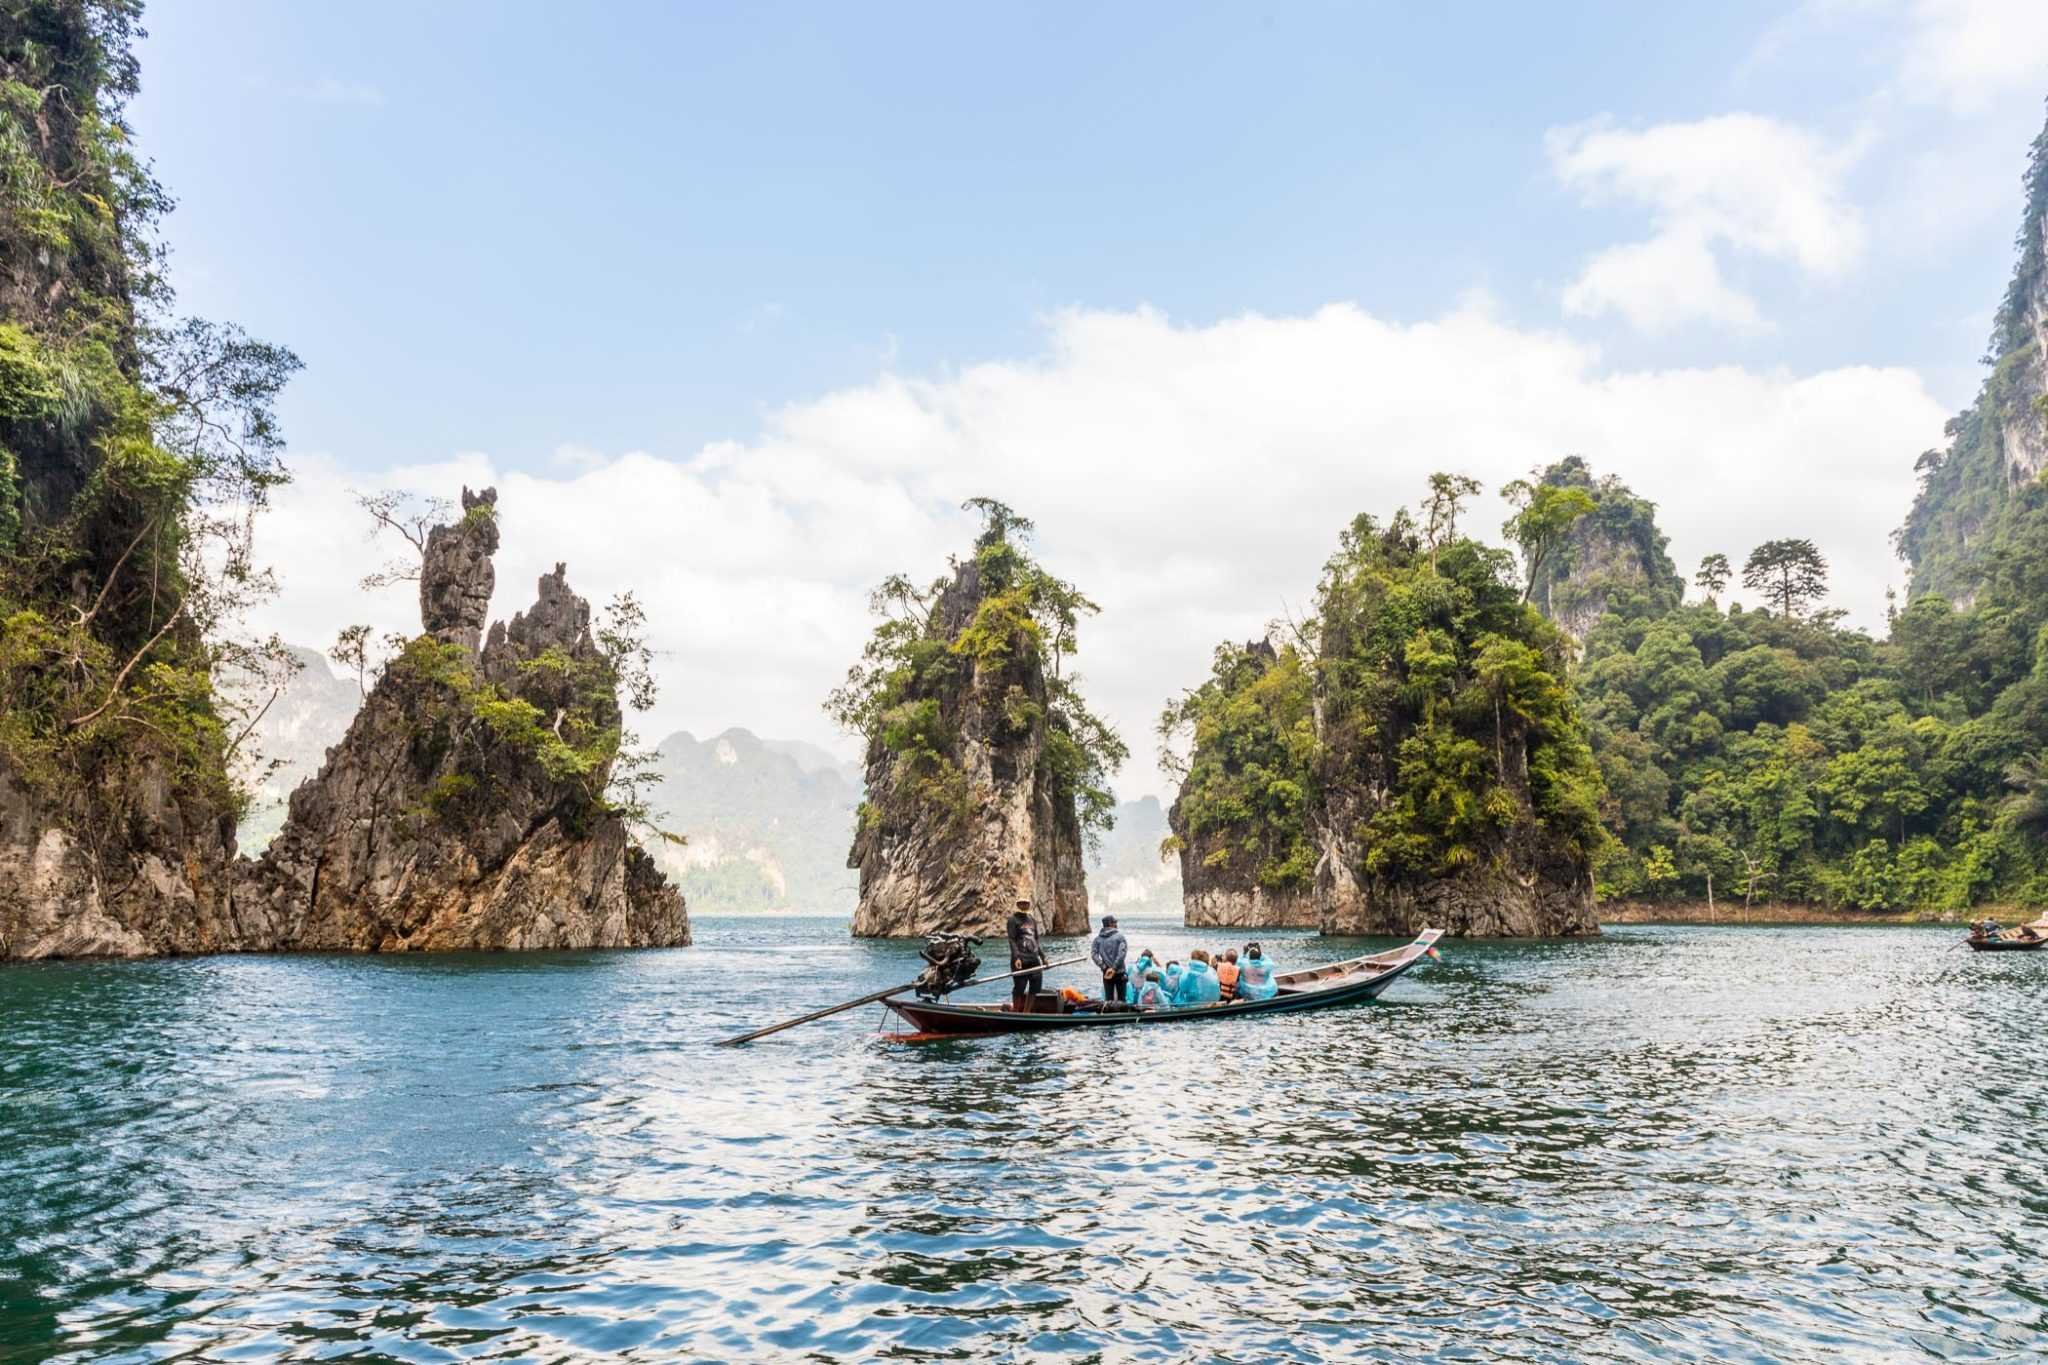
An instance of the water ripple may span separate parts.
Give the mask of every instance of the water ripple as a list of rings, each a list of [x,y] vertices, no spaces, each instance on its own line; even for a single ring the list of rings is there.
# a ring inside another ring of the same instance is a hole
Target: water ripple
[[[700,948],[664,953],[374,959],[312,956],[0,969],[0,1360],[1075,1360],[2009,1360],[2037,1358],[2048,1335],[2048,1183],[2037,1155],[2048,1087],[2030,1053],[2048,960],[1970,957],[1943,930],[1630,929],[1585,944],[1459,945],[1374,1008],[1213,1026],[911,1045],[888,1041],[870,1010],[730,1053],[716,1037],[914,975],[908,948],[846,943],[841,922],[706,921]],[[1178,925],[1135,923],[1130,932],[1172,954],[1196,945]],[[1273,934],[1287,962],[1347,947]]]

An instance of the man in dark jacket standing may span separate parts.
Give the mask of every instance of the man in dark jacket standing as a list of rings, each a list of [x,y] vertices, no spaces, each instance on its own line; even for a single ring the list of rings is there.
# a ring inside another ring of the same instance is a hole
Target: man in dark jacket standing
[[[1017,907],[1007,923],[1012,972],[1021,972],[1028,968],[1042,966],[1045,960],[1041,948],[1038,924],[1032,914],[1031,901],[1021,896],[1016,902]],[[1029,996],[1042,988],[1043,972],[1032,971],[1012,978],[1012,1011],[1022,1012],[1027,1009]]]
[[[1091,947],[1091,957],[1103,974],[1103,1001],[1110,1005],[1124,1003],[1127,980],[1126,963],[1127,943],[1119,928],[1115,915],[1105,915],[1098,933]]]

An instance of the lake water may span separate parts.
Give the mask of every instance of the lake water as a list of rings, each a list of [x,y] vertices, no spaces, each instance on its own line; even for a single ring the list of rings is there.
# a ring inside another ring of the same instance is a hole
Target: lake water
[[[713,1038],[914,975],[909,947],[848,942],[844,920],[702,920],[697,947],[672,952],[392,958],[276,957],[0,967],[0,1359],[1245,1360],[1678,1360],[2039,1359],[2048,1348],[2048,1072],[2039,1050],[2048,955],[1969,955],[1954,929],[1626,928],[1589,943],[1449,944],[1377,1005],[1302,1017],[931,1045],[885,1041],[876,1006],[740,1050],[712,1050]],[[1351,953],[1353,943],[1271,933],[1283,967]],[[1134,940],[1172,952],[1225,940],[1164,923],[1127,925]]]

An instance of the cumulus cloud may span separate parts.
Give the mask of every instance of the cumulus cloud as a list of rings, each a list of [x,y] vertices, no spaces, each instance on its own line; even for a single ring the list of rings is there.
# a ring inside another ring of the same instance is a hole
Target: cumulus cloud
[[[1904,42],[1901,78],[1909,91],[1945,103],[1958,112],[1977,112],[2014,90],[2037,94],[2048,81],[2048,4],[2040,0],[1911,0],[1908,34]]]
[[[1754,114],[1733,114],[1631,131],[1600,122],[1550,130],[1545,145],[1554,175],[1593,206],[1617,203],[1649,209],[1655,233],[1648,240],[1601,251],[1564,292],[1566,312],[1584,317],[1616,312],[1640,329],[1658,332],[1687,321],[1707,321],[1753,331],[1767,324],[1755,300],[1725,280],[1723,255],[1737,253],[1790,264],[1811,277],[1836,279],[1857,263],[1864,246],[1864,226],[1842,183],[1856,150],[1835,146],[1782,121]]]
[[[497,484],[504,535],[494,613],[503,616],[529,603],[538,574],[563,559],[574,587],[597,602],[630,587],[648,606],[665,694],[646,734],[743,724],[766,734],[836,743],[818,704],[860,652],[868,587],[895,569],[933,576],[972,536],[963,497],[996,495],[1037,520],[1042,558],[1101,603],[1079,659],[1087,690],[1134,746],[1125,791],[1157,790],[1150,727],[1164,698],[1201,680],[1217,642],[1257,637],[1272,618],[1305,612],[1321,565],[1349,517],[1412,502],[1430,470],[1462,470],[1490,485],[1471,523],[1491,532],[1503,514],[1493,487],[1572,451],[1656,500],[1682,567],[1715,550],[1737,560],[1767,537],[1810,535],[1833,559],[1838,602],[1866,624],[1881,622],[1883,588],[1899,575],[1885,538],[1912,496],[1912,458],[1937,439],[1945,414],[1910,371],[1859,367],[1798,376],[1735,368],[1621,371],[1565,335],[1510,326],[1477,300],[1433,321],[1397,325],[1344,305],[1297,317],[1246,316],[1201,327],[1177,326],[1155,312],[1074,311],[1052,319],[1044,353],[932,379],[892,374],[775,413],[757,438],[675,455],[635,452],[523,473],[470,453],[434,466],[349,474],[327,459],[306,458],[260,532],[259,552],[280,568],[285,591],[252,625],[323,647],[346,621],[413,629],[418,611],[408,585],[365,597],[353,582],[387,554],[364,538],[347,490],[395,484],[450,495],[461,485]]]

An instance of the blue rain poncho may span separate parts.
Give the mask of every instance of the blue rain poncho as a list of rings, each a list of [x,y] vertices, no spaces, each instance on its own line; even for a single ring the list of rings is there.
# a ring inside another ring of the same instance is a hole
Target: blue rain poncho
[[[1170,999],[1177,994],[1178,986],[1185,969],[1183,964],[1176,962],[1169,962],[1163,970],[1163,979],[1165,992]]]
[[[1277,981],[1273,966],[1269,958],[1244,958],[1239,964],[1239,977],[1236,990],[1238,999],[1256,1001],[1270,999],[1277,995]]]
[[[1167,1007],[1170,1003],[1170,998],[1160,983],[1147,981],[1135,993],[1133,1003],[1140,1009],[1158,1009]]]
[[[1199,1006],[1219,1001],[1221,993],[1220,981],[1208,964],[1192,960],[1184,969],[1175,990],[1173,1000],[1175,1007]]]
[[[1134,966],[1129,970],[1124,993],[1126,1003],[1136,1004],[1146,973],[1157,969],[1157,965],[1148,954],[1141,954]]]

